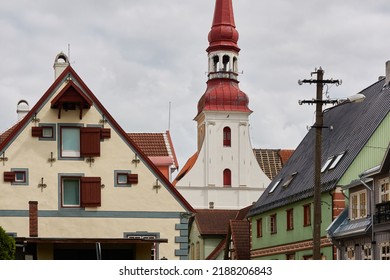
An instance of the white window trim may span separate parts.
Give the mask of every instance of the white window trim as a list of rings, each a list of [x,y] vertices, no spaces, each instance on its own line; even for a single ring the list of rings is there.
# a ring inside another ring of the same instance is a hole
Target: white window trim
[[[382,203],[390,201],[390,188],[389,177],[381,179],[378,181],[379,185],[379,203]],[[386,185],[384,184],[388,184],[388,190],[382,191],[382,185]],[[385,200],[381,198],[385,197],[388,196],[386,197],[389,199]]]
[[[361,219],[367,217],[368,213],[368,209],[367,192],[366,190],[361,190],[363,191],[354,192],[350,194],[350,219],[352,220]],[[364,192],[365,198],[364,208],[361,208],[361,196],[359,195],[363,194]],[[353,201],[356,196],[356,207],[357,214],[355,218],[354,216],[354,206]],[[365,210],[362,216],[362,209],[364,209]]]

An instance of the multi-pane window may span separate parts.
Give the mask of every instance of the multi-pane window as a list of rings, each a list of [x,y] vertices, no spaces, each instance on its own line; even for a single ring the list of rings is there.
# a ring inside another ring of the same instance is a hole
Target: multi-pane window
[[[230,147],[231,145],[231,129],[228,127],[224,127],[223,132],[223,146],[226,147]]]
[[[310,226],[311,224],[311,204],[307,204],[303,206],[303,225],[306,226]]]
[[[346,249],[346,259],[349,260],[355,260],[355,250],[354,246],[348,246]]]
[[[350,196],[351,212],[351,217],[350,217],[352,220],[366,217],[367,215],[367,206],[366,191],[364,190],[359,192],[353,193],[352,192]]]
[[[383,260],[390,260],[390,244],[389,242],[385,242],[380,244],[380,259]]]
[[[276,214],[274,214],[269,216],[269,229],[271,234],[276,234],[277,232],[277,218]]]
[[[288,209],[286,212],[286,216],[287,220],[286,222],[287,226],[287,230],[292,230],[294,227],[293,210],[294,209]]]
[[[371,244],[364,244],[362,247],[362,260],[371,260],[372,258],[372,253]]]
[[[382,203],[385,202],[390,201],[390,189],[389,178],[386,178],[379,181],[380,189],[380,201],[378,202]]]

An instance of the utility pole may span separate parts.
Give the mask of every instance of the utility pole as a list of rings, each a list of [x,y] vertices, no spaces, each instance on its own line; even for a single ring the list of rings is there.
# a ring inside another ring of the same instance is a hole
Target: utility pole
[[[317,79],[304,80],[297,82],[300,84],[307,83],[311,84],[314,83],[317,85],[316,92],[316,99],[299,101],[299,104],[316,104],[316,121],[313,127],[315,130],[315,142],[314,153],[315,157],[314,180],[314,192],[313,205],[314,209],[313,224],[313,260],[321,260],[321,216],[322,218],[321,209],[321,166],[322,144],[322,128],[324,128],[323,123],[323,113],[322,108],[324,104],[337,104],[339,100],[331,100],[329,99],[323,100],[322,96],[323,94],[323,84],[335,84],[340,85],[341,81],[332,79],[328,80],[323,80],[324,70],[320,67],[310,74],[312,75],[316,75]]]

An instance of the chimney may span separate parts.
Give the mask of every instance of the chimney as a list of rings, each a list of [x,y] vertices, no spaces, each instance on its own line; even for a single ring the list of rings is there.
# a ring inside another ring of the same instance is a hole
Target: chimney
[[[386,64],[386,70],[385,74],[387,76],[385,76],[386,78],[385,83],[386,81],[386,85],[388,85],[390,81],[390,61],[387,61]]]
[[[38,237],[38,202],[36,201],[29,201],[29,236],[32,237]]]
[[[67,56],[62,52],[61,52],[56,56],[53,67],[54,68],[55,80],[59,77],[64,70],[69,66],[69,61]]]
[[[28,113],[30,111],[28,102],[25,100],[20,100],[17,104],[17,111],[18,121],[22,120]]]

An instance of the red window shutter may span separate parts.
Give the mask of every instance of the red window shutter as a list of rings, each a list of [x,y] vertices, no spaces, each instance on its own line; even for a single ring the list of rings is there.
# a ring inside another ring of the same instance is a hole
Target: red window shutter
[[[111,137],[111,129],[109,128],[101,128],[101,139],[107,139]]]
[[[4,172],[4,182],[14,182],[15,180],[15,172]]]
[[[86,207],[94,207],[101,206],[101,178],[99,177],[81,177],[80,181],[81,183],[81,206]]]
[[[80,153],[81,157],[93,157],[100,156],[100,128],[94,127],[84,127],[80,129]]]
[[[43,133],[43,127],[32,127],[32,137],[42,137]]]
[[[128,174],[128,183],[131,184],[138,184],[138,174]]]

